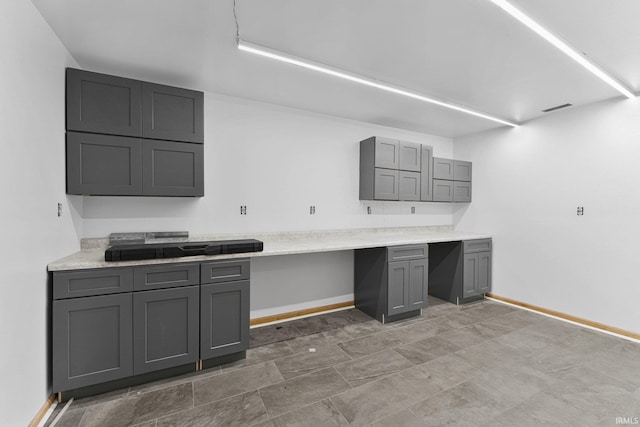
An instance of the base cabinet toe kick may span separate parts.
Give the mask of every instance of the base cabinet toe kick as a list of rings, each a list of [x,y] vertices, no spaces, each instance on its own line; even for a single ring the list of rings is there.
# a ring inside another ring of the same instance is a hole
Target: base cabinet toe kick
[[[474,239],[470,240],[414,245],[407,245],[360,249],[355,250],[354,261],[354,296],[356,308],[383,323],[387,323],[419,315],[423,308],[427,307],[429,294],[455,304],[462,304],[482,299],[491,289],[491,239]]]
[[[51,272],[50,277],[52,285],[52,390],[61,397],[84,396],[151,381],[244,358],[249,345],[249,321],[250,259],[227,260]]]

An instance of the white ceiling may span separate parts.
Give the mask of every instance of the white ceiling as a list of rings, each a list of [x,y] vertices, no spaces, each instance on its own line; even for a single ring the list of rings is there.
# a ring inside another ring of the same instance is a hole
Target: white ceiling
[[[242,39],[462,105],[519,123],[541,115],[541,110],[564,103],[580,105],[611,98],[626,99],[487,0],[237,0],[236,10]],[[236,50],[233,0],[32,0],[81,67],[90,70],[259,100],[357,120],[450,137],[477,132],[502,125],[270,60]],[[512,0],[513,4],[586,55],[637,93],[640,87],[640,0]]]

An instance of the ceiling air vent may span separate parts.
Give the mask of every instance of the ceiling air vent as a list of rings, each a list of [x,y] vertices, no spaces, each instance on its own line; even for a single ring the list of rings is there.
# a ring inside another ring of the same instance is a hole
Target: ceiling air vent
[[[570,103],[566,103],[564,104],[552,107],[542,110],[542,112],[546,113],[561,109],[572,106],[572,104]]]

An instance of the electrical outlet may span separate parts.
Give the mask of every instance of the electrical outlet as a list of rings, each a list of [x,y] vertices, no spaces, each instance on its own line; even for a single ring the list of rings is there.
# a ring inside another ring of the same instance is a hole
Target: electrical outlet
[[[412,206],[411,209],[411,214],[415,214],[416,210],[415,206]]]
[[[311,205],[310,208],[310,214],[312,215],[316,213],[316,207],[313,205]]]
[[[241,205],[240,208],[240,214],[242,215],[246,215],[247,213],[247,206],[245,205]]]
[[[62,216],[62,203],[57,203],[57,216],[60,217]]]
[[[577,215],[580,216],[584,215],[584,207],[580,206],[578,206],[577,209]]]
[[[367,214],[370,214],[368,215],[372,214],[372,210],[370,206],[367,206]]]

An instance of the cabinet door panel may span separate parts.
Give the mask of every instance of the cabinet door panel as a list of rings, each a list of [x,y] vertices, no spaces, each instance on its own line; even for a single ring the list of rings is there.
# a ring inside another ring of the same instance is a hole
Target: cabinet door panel
[[[134,281],[134,288],[136,291],[141,290],[148,290],[177,287],[196,285],[200,283],[200,264],[196,263],[179,263],[181,264],[146,266],[142,266],[134,267],[133,271]]]
[[[374,199],[379,200],[399,200],[399,172],[396,170],[382,169],[376,168],[374,178]]]
[[[163,141],[143,140],[143,195],[148,196],[204,196],[204,173],[203,146],[199,144],[180,143],[169,141]]]
[[[449,202],[453,201],[453,185],[454,181],[440,180],[433,179],[433,201],[445,202]]]
[[[249,280],[235,282],[201,285],[201,332],[200,355],[202,360],[234,353],[245,350],[249,347]]]
[[[420,172],[415,172],[399,171],[399,200],[420,200]]]
[[[421,145],[416,143],[405,142],[399,141],[399,164],[398,169],[408,171],[420,172],[421,162]]]
[[[453,160],[453,179],[457,181],[468,181],[468,182],[472,181],[472,163],[465,161]]]
[[[107,294],[129,292],[133,290],[133,272],[131,268],[107,268],[103,269],[97,269],[57,272],[53,272],[53,299],[59,299],[102,295]]]
[[[201,283],[205,284],[244,280],[250,279],[250,261],[247,259],[235,259],[233,260],[229,260],[206,262],[201,263]]]
[[[141,139],[73,132],[67,132],[67,193],[85,195],[142,195],[142,152]]]
[[[474,296],[478,294],[477,276],[478,268],[478,253],[472,253],[470,254],[464,254],[463,261],[463,298]]]
[[[491,291],[491,252],[481,252],[477,254],[478,256],[478,271],[477,284],[479,293],[487,293]]]
[[[387,312],[388,316],[391,316],[405,312],[408,310],[409,297],[409,261],[388,262],[388,308]]]
[[[52,386],[53,392],[64,391],[130,376],[133,374],[132,363],[132,294],[119,294],[53,301],[52,312]]]
[[[472,184],[471,182],[453,181],[453,202],[471,202],[471,198]]]
[[[453,160],[449,159],[439,158],[433,157],[433,178],[435,179],[454,180],[453,164]]]
[[[125,136],[142,136],[141,114],[142,82],[134,80],[74,69],[67,69],[66,78],[66,112],[67,130],[109,134]]]
[[[204,96],[202,92],[144,82],[143,87],[143,138],[200,143],[204,142],[203,114],[204,104]]]
[[[421,183],[420,187],[421,195],[420,200],[425,201],[431,201],[433,198],[432,184],[433,174],[433,169],[432,160],[433,148],[430,146],[422,146],[421,173]]]
[[[376,137],[375,140],[375,159],[374,166],[377,168],[396,169],[397,171],[399,164],[399,141],[386,138]]]
[[[134,371],[135,375],[194,362],[198,359],[199,317],[199,286],[194,286],[180,288],[166,289],[133,293],[133,300],[134,318],[133,322],[134,336]]]
[[[421,259],[419,260],[410,261],[409,266],[410,272],[409,277],[410,281],[409,290],[409,298],[408,309],[413,310],[426,307],[428,298],[428,259]]]

